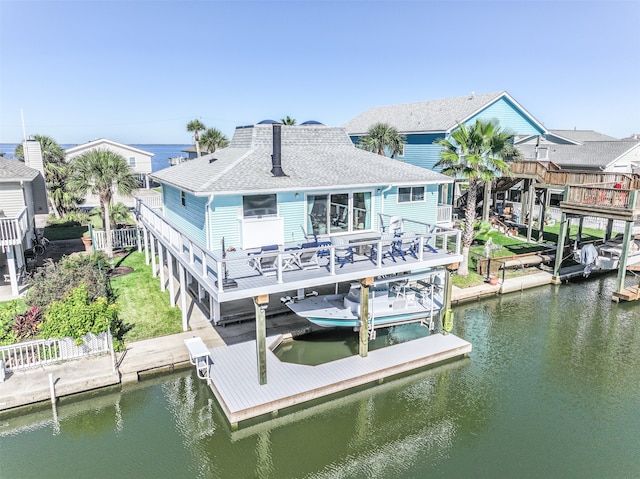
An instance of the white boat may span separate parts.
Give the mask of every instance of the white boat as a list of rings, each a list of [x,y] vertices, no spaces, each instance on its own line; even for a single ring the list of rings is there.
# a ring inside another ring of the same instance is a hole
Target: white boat
[[[412,322],[422,321],[433,329],[435,316],[443,308],[443,299],[444,271],[430,271],[413,274],[408,274],[379,278],[369,288],[369,329],[383,327]],[[285,304],[295,313],[313,323],[323,327],[347,327],[360,330],[360,302],[361,286],[358,281],[350,284],[349,293],[314,296],[309,296],[299,300],[288,298],[284,299]]]
[[[585,265],[584,274],[585,277],[594,272],[606,272],[618,269],[622,253],[623,245],[622,238],[618,236],[600,245],[586,244],[581,248],[574,251],[574,260],[579,263]],[[631,239],[629,246],[627,260],[627,266],[640,263],[640,240],[635,239]]]

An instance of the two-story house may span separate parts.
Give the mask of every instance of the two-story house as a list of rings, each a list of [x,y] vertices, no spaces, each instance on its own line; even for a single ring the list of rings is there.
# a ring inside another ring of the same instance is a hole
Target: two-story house
[[[16,297],[19,293],[19,286],[24,275],[26,267],[25,252],[32,247],[35,234],[36,218],[48,215],[48,207],[44,175],[42,155],[39,142],[32,140],[28,140],[23,143],[25,159],[25,163],[15,160],[0,158],[0,269],[5,285],[9,284],[11,288],[11,296]]]
[[[485,120],[497,120],[500,126],[519,136],[531,137],[546,134],[546,128],[505,91],[492,93],[480,94],[404,104],[374,107],[357,116],[345,124],[346,129],[355,144],[367,133],[368,129],[377,122],[387,123],[407,137],[403,152],[395,156],[397,160],[427,169],[434,170],[434,165],[439,161],[442,148],[434,143],[438,138],[448,138],[461,122],[470,125],[478,119]],[[439,193],[439,203],[444,204],[452,204],[453,193],[448,184],[444,184]]]
[[[112,151],[120,155],[125,158],[133,173],[137,176],[141,187],[149,188],[149,176],[152,171],[152,164],[151,159],[155,154],[134,147],[106,139],[97,139],[65,150],[65,154],[67,161],[71,160],[85,153],[93,150],[104,149]],[[94,195],[88,192],[85,204],[88,206],[99,206],[99,199]],[[122,202],[129,205],[132,201],[130,197],[122,197],[116,193],[115,195],[114,202]]]
[[[454,180],[439,173],[364,151],[354,146],[345,129],[318,124],[293,126],[257,124],[237,128],[228,147],[211,154],[153,173],[152,178],[162,185],[163,207],[156,210],[138,202],[138,217],[152,246],[173,270],[174,260],[182,275],[183,269],[198,282],[198,288],[210,296],[213,320],[220,320],[219,303],[237,299],[399,272],[441,267],[459,261],[459,232],[438,226],[438,190]],[[389,229],[392,220],[401,221],[403,231],[411,234],[421,247],[418,254],[408,259],[378,258],[367,255],[380,239],[381,232]],[[315,241],[322,260],[315,270],[287,269],[287,248]],[[274,277],[247,268],[249,254],[265,247],[276,247],[279,259]],[[356,259],[347,264],[332,262],[339,246],[346,242],[357,246]]]

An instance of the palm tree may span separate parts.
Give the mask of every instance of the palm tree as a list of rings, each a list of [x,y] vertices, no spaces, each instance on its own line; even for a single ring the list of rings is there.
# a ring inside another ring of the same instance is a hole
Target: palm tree
[[[49,202],[56,218],[60,218],[62,214],[69,210],[74,208],[77,204],[78,197],[69,190],[67,184],[71,171],[69,164],[65,160],[65,152],[55,140],[48,136],[36,134],[34,139],[39,142],[41,148],[45,173],[45,181],[48,192]],[[21,161],[25,161],[24,156],[23,145],[18,145],[14,152],[14,156]]]
[[[365,150],[377,153],[382,156],[386,156],[386,151],[389,151],[392,158],[403,151],[403,147],[406,140],[405,136],[400,134],[396,128],[386,123],[376,123],[369,128],[366,136],[362,137],[359,142],[358,146]]]
[[[291,126],[296,125],[296,120],[288,116],[285,118],[280,120],[283,125],[289,125]]]
[[[510,175],[510,169],[507,161],[520,155],[513,145],[514,134],[499,128],[497,122],[477,120],[470,128],[465,124],[459,124],[457,129],[447,138],[438,139],[435,143],[443,148],[440,160],[433,166],[441,167],[444,174],[467,180],[468,184],[464,226],[462,236],[462,248],[463,260],[458,270],[458,275],[468,276],[468,260],[469,250],[474,238],[474,223],[476,215],[477,194],[483,183],[489,183],[501,175]]]
[[[214,153],[217,148],[225,148],[229,142],[227,138],[221,131],[216,128],[209,128],[201,135],[200,141],[205,150],[210,153]]]
[[[106,254],[110,259],[113,255],[113,250],[111,232],[111,221],[107,218],[115,187],[120,194],[129,196],[138,185],[138,181],[124,157],[110,150],[96,149],[85,153],[75,159],[74,164],[74,172],[70,182],[71,186],[80,192],[84,193],[88,190],[99,196],[102,212],[102,220],[106,238]]]
[[[199,158],[201,155],[199,141],[200,140],[199,133],[201,131],[205,131],[206,127],[200,120],[196,119],[187,124],[186,129],[188,132],[192,132],[196,148],[197,157]]]

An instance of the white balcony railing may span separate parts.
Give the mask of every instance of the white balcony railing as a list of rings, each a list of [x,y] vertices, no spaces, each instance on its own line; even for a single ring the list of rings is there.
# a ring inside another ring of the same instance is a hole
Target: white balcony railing
[[[439,224],[451,224],[452,220],[452,205],[442,204],[438,204],[437,208],[437,212],[436,223]]]
[[[211,286],[217,296],[225,292],[225,281],[217,281],[222,278],[237,280],[239,284],[257,283],[254,279],[260,278],[266,283],[273,284],[273,279],[261,277],[261,273],[247,266],[248,260],[247,251],[239,249],[222,255],[222,251],[210,251],[193,238],[178,229],[164,218],[159,211],[151,208],[137,198],[136,210],[138,221],[153,233],[154,237],[162,242],[188,269],[190,273],[204,283]],[[435,253],[435,263],[444,265],[457,261],[452,255],[460,255],[460,231],[454,229],[403,218],[403,231],[415,240],[417,248],[415,262],[420,263],[430,261],[431,253]],[[307,251],[318,251],[328,262],[326,271],[330,277],[348,273],[349,267],[336,266],[335,258],[339,256],[340,250],[344,250],[344,245],[326,242],[307,249]],[[384,270],[400,267],[393,262],[384,263],[379,254],[377,258],[362,254],[355,266],[361,264],[362,277],[384,274]],[[287,257],[291,255],[284,244],[284,249],[252,255],[251,258],[258,260],[263,257],[277,257],[276,266],[273,278],[279,284],[287,281]],[[348,242],[353,249],[382,250],[381,238]],[[309,276],[321,276],[321,281],[326,282],[327,273],[322,273],[323,269],[319,267],[316,271],[300,272]],[[316,284],[325,284],[319,280]],[[388,220],[387,215],[382,215]]]
[[[19,214],[17,217],[6,217],[0,218],[0,247],[9,246],[21,244],[29,229],[28,226],[28,221],[27,208],[25,207]]]

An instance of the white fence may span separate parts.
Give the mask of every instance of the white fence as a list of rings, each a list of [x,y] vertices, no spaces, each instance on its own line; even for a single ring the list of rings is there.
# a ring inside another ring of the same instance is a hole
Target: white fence
[[[111,231],[112,237],[112,244],[113,248],[118,248],[137,247],[138,243],[139,233],[138,228],[115,229]],[[93,230],[93,246],[95,250],[102,251],[106,249],[106,232],[101,230],[99,231]]]
[[[37,367],[61,361],[110,352],[111,338],[107,332],[102,332],[97,335],[89,333],[82,337],[82,343],[77,345],[74,339],[70,338],[39,340],[19,343],[0,347],[0,360],[4,361],[5,367],[8,371],[13,371]]]

